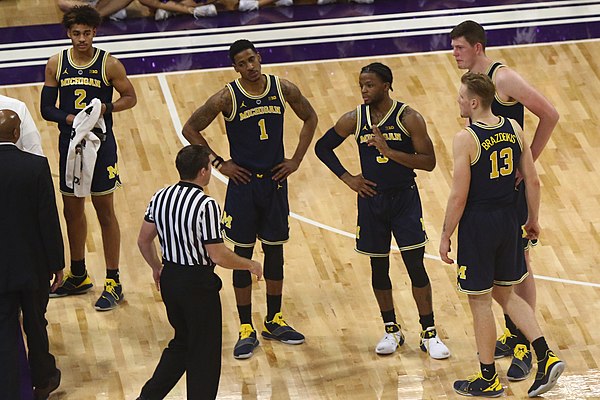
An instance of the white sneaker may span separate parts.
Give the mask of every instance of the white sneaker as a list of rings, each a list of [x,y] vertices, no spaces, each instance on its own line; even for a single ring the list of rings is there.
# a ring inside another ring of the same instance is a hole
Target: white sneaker
[[[157,21],[165,20],[175,15],[175,13],[162,9],[156,9],[154,18]]]
[[[127,18],[127,13],[125,9],[122,9],[109,16],[109,19],[114,21],[118,21],[123,20]]]
[[[338,0],[317,0],[317,4],[319,5],[323,5],[335,3]]]
[[[199,19],[197,18],[206,17],[213,17],[217,15],[217,10],[215,5],[213,4],[208,4],[210,5],[199,6],[194,8],[193,13],[194,18]]]
[[[293,0],[279,0],[275,2],[275,5],[280,7],[283,6],[287,7],[288,6],[292,6],[293,4]]]
[[[436,359],[444,359],[450,357],[450,351],[438,336],[435,327],[430,327],[421,332],[421,339],[420,346],[421,350],[428,353],[431,358]]]
[[[239,2],[238,9],[239,11],[244,12],[258,10],[259,6],[259,4],[258,0],[240,0]]]
[[[388,355],[394,353],[398,347],[404,343],[404,336],[398,324],[391,323],[387,323],[385,326],[386,333],[379,342],[376,347],[375,352],[380,355]]]

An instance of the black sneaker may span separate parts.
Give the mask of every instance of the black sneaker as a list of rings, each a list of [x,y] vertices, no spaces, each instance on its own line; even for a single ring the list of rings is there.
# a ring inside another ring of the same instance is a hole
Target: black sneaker
[[[547,350],[545,357],[540,361],[538,361],[538,370],[533,385],[528,389],[528,397],[534,397],[547,392],[554,387],[558,379],[563,372],[566,366],[566,363],[560,360],[551,350]]]
[[[61,285],[54,292],[50,292],[49,295],[50,298],[62,297],[70,295],[83,294],[90,290],[94,286],[86,271],[84,276],[76,276],[69,273],[65,276]]]
[[[514,348],[516,344],[517,339],[516,335],[512,334],[508,328],[505,328],[503,335],[498,338],[496,342],[494,358],[501,358],[507,356],[512,356],[514,352]]]
[[[98,311],[108,311],[113,309],[117,307],[124,297],[121,283],[116,282],[114,279],[107,278],[105,282],[104,289],[101,295],[95,304],[95,309]]]
[[[520,381],[526,379],[529,375],[531,371],[532,363],[532,354],[525,344],[517,344],[514,349],[514,353],[511,364],[507,372],[507,376],[508,380],[513,381]]]
[[[296,344],[301,344],[305,341],[305,337],[290,326],[283,320],[281,311],[280,313],[276,313],[272,321],[264,321],[264,328],[261,334],[264,338],[277,340],[287,344],[298,345]]]
[[[502,395],[504,391],[504,389],[499,380],[496,373],[491,380],[487,380],[482,376],[481,372],[477,373],[477,374],[470,376],[465,380],[459,380],[455,381],[453,386],[456,393],[466,396],[491,397],[498,397]]]
[[[235,359],[245,359],[249,358],[253,355],[253,351],[259,344],[257,337],[256,332],[250,324],[242,324],[240,328],[239,334],[239,338],[234,348],[233,354]]]

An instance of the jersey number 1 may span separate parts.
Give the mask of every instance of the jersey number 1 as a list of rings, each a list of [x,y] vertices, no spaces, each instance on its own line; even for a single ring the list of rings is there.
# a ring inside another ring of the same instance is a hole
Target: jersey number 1
[[[499,155],[503,162],[503,164],[499,169],[498,151],[493,151],[490,155],[491,166],[490,179],[497,179],[500,175],[505,176],[512,174],[514,166],[513,165],[513,152],[511,147],[507,147],[500,150]]]
[[[268,139],[268,135],[266,131],[265,119],[260,119],[258,122],[258,123],[260,130],[260,137],[259,135],[260,140],[266,140]]]

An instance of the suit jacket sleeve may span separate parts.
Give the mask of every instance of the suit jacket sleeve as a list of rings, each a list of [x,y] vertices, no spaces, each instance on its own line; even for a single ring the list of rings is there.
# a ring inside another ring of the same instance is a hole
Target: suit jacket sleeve
[[[43,157],[43,167],[39,176],[38,187],[40,191],[38,199],[38,217],[45,255],[46,265],[48,272],[54,272],[63,269],[65,265],[64,258],[64,248],[55,197],[53,184],[49,166],[47,159]]]

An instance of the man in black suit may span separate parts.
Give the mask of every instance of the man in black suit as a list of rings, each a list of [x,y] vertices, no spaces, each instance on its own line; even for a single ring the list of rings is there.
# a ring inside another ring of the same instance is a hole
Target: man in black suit
[[[54,278],[53,286],[62,281],[64,264],[64,249],[49,164],[46,158],[19,150],[15,144],[20,135],[20,119],[13,110],[0,110],[0,193],[0,290],[0,365],[5,366],[0,374],[0,386],[3,398],[20,399],[19,389],[20,385],[18,363],[19,307],[23,314],[23,324],[27,340],[35,399],[47,399],[49,393],[57,388],[60,382],[60,371],[56,367],[54,357],[50,354],[45,315],[50,287],[50,280]]]

